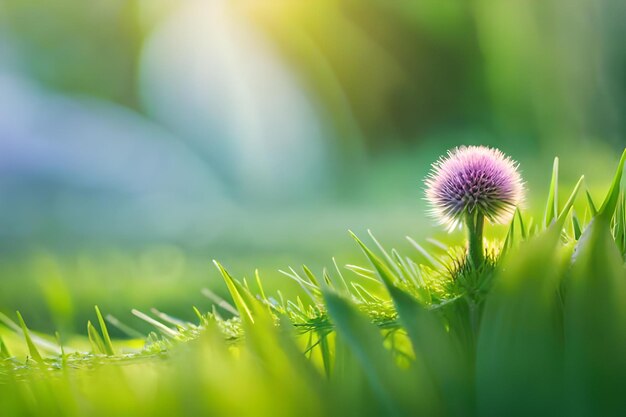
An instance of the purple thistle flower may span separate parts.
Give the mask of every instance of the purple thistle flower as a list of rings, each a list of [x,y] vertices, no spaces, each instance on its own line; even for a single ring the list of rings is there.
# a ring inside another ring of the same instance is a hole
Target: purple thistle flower
[[[517,170],[518,164],[498,150],[482,146],[462,146],[449,151],[447,156],[441,158],[432,165],[432,170],[425,181],[426,189],[426,198],[431,207],[431,214],[443,225],[452,230],[469,215],[481,215],[492,223],[504,223],[511,219],[517,205],[521,203],[524,191],[523,182]]]

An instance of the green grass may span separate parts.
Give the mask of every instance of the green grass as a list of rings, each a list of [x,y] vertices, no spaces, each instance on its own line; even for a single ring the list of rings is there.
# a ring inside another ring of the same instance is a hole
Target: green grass
[[[156,310],[132,312],[154,330],[145,337],[121,318],[104,315],[96,307],[84,337],[51,336],[30,331],[19,313],[14,318],[0,315],[0,408],[2,415],[71,416],[171,416],[175,415],[248,416],[399,416],[622,415],[626,407],[626,198],[621,183],[626,151],[603,199],[593,198],[585,189],[583,180],[561,197],[556,162],[543,217],[536,220],[519,210],[502,238],[487,242],[487,262],[477,270],[465,262],[463,242],[447,246],[437,241],[409,242],[415,250],[406,254],[385,247],[372,236],[352,236],[365,257],[362,265],[343,265],[335,258],[328,268],[314,271],[305,266],[282,271],[302,288],[299,297],[265,290],[261,274],[238,280],[216,261],[232,300],[207,292],[215,307],[207,312],[189,308],[196,320],[182,320]],[[131,340],[110,340],[111,328],[127,333]]]

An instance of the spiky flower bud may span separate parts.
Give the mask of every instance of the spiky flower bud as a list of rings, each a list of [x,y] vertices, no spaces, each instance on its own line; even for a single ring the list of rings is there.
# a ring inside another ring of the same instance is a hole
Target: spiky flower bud
[[[450,230],[455,228],[469,216],[478,216],[486,218],[492,223],[503,223],[509,220],[523,198],[523,183],[517,169],[518,164],[498,150],[482,146],[462,146],[449,151],[447,156],[441,158],[432,165],[432,169],[426,180],[426,197],[431,207],[431,212],[436,219]]]

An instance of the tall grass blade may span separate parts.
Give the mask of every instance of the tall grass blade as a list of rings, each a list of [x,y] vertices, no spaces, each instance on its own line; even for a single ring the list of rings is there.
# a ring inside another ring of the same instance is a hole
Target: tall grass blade
[[[152,325],[164,335],[173,338],[179,337],[179,333],[155,319],[140,311],[136,309],[131,309],[131,313],[137,317]]]
[[[209,289],[204,287],[201,291],[202,294],[210,300],[217,306],[235,316],[239,316],[239,312],[232,305]]]
[[[37,346],[49,352],[56,354],[60,354],[60,351],[58,347],[52,343],[40,337],[35,334],[30,334],[30,338],[35,344]],[[24,334],[21,326],[2,313],[0,313],[0,322],[4,323],[7,327],[19,334]]]
[[[516,208],[516,216],[519,222],[521,235],[523,240],[526,240],[528,236],[526,226],[525,226],[521,212],[519,208]]]
[[[580,238],[582,234],[582,227],[578,218],[578,217],[575,212],[573,212],[572,217],[572,225],[574,233],[574,237],[577,242]]]
[[[621,253],[624,258],[626,258],[626,193],[622,191],[620,200],[616,210],[616,213],[614,219],[613,232],[615,240]]]
[[[560,230],[552,228],[519,246],[515,256],[509,254],[495,279],[495,284],[487,298],[480,328],[476,354],[476,384],[478,415],[500,415],[515,416],[544,415],[559,414],[562,394],[559,388],[562,384],[562,367],[558,327],[554,328],[558,315],[556,304],[556,293],[568,258],[558,250]]]
[[[553,164],[552,176],[550,184],[548,197],[547,199],[544,217],[544,228],[548,227],[552,221],[552,220],[556,218],[558,214],[558,180],[559,162],[559,158],[555,157]]]
[[[110,337],[108,331],[105,321],[102,315],[98,306],[95,306],[95,310],[102,334],[104,353],[109,356],[115,355],[115,351]]]
[[[584,176],[581,176],[574,188],[574,189],[570,195],[558,217],[556,222],[558,226],[556,227],[562,228],[566,218],[575,201],[576,197],[581,186],[584,180]]]
[[[445,330],[444,324],[433,313],[428,311],[414,298],[396,286],[397,279],[389,268],[361,241],[354,234],[353,237],[361,247],[370,262],[374,267],[393,300],[402,323],[407,331],[412,344],[416,358],[413,368],[417,380],[421,382],[418,389],[434,403],[445,400],[436,407],[448,406],[450,414],[459,416],[468,415],[468,410],[473,410],[471,396],[472,390],[467,366],[459,354],[461,350],[460,346],[456,344]]]
[[[407,332],[411,341],[416,358],[413,368],[420,383],[419,389],[426,395],[441,402],[440,407],[446,410],[448,415],[457,416],[466,416],[472,414],[474,407],[472,398],[473,386],[468,366],[461,354],[462,348],[456,340],[446,330],[441,318],[431,311],[426,310],[417,300],[396,286],[387,287],[399,315],[400,321]],[[391,279],[383,279],[386,285]]]
[[[399,279],[384,262],[377,257],[356,235],[350,232],[351,236],[355,240],[367,257],[377,273],[380,278],[385,284],[388,287],[393,286],[395,282]]]
[[[588,190],[586,190],[586,194],[588,205],[589,208],[592,215],[592,217],[595,217],[597,215],[598,211]]]
[[[332,370],[332,364],[330,346],[329,337],[329,333],[325,332],[318,332],[320,351],[322,357],[322,361],[325,373],[328,378],[332,377],[331,376]]]
[[[604,222],[593,222],[586,230],[587,240],[585,245],[581,246],[569,279],[565,286],[566,297],[564,310],[566,390],[569,408],[565,410],[565,414],[616,416],[622,414],[626,405],[623,389],[626,384],[626,281],[626,270],[623,264],[623,259],[609,231]]]
[[[607,222],[609,222],[615,211],[619,198],[621,181],[623,173],[624,166],[626,162],[626,148],[621,157],[614,177],[604,201],[600,209],[599,209],[597,217],[602,219]]]
[[[215,266],[217,267],[224,280],[242,319],[247,322],[254,324],[254,318],[250,308],[243,296],[245,290],[228,272],[218,261],[214,261]]]
[[[30,355],[35,361],[39,363],[43,363],[43,358],[40,353],[32,339],[29,331],[22,316],[19,311],[16,312],[18,319],[19,323],[25,339]]]
[[[3,339],[0,333],[0,359],[7,359],[11,357],[11,355],[6,344]]]
[[[342,339],[354,354],[359,365],[366,377],[368,384],[384,412],[382,414],[392,416],[399,416],[406,415],[409,409],[418,415],[426,411],[431,411],[423,415],[432,415],[433,409],[428,399],[422,398],[422,393],[415,387],[415,382],[407,372],[402,372],[394,363],[390,353],[384,349],[381,335],[378,330],[345,299],[336,293],[326,291],[325,298],[329,314],[337,329],[338,337]],[[409,395],[410,391],[414,395]]]
[[[106,349],[104,345],[104,341],[102,339],[100,335],[91,322],[92,321],[88,321],[87,326],[88,337],[94,354],[106,354]]]
[[[502,253],[503,255],[507,253],[510,248],[514,245],[515,239],[515,223],[516,217],[514,216],[511,220],[502,248]]]

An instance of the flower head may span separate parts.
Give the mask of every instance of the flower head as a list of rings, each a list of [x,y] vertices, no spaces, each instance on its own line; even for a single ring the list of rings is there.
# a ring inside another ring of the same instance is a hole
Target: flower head
[[[477,212],[493,223],[502,223],[508,221],[514,213],[516,206],[522,202],[524,189],[522,180],[517,170],[518,164],[498,150],[482,146],[462,146],[449,151],[447,157],[442,157],[432,165],[432,169],[425,182],[426,188],[426,197],[431,207],[431,212],[439,222],[452,230],[462,221],[465,215]]]

